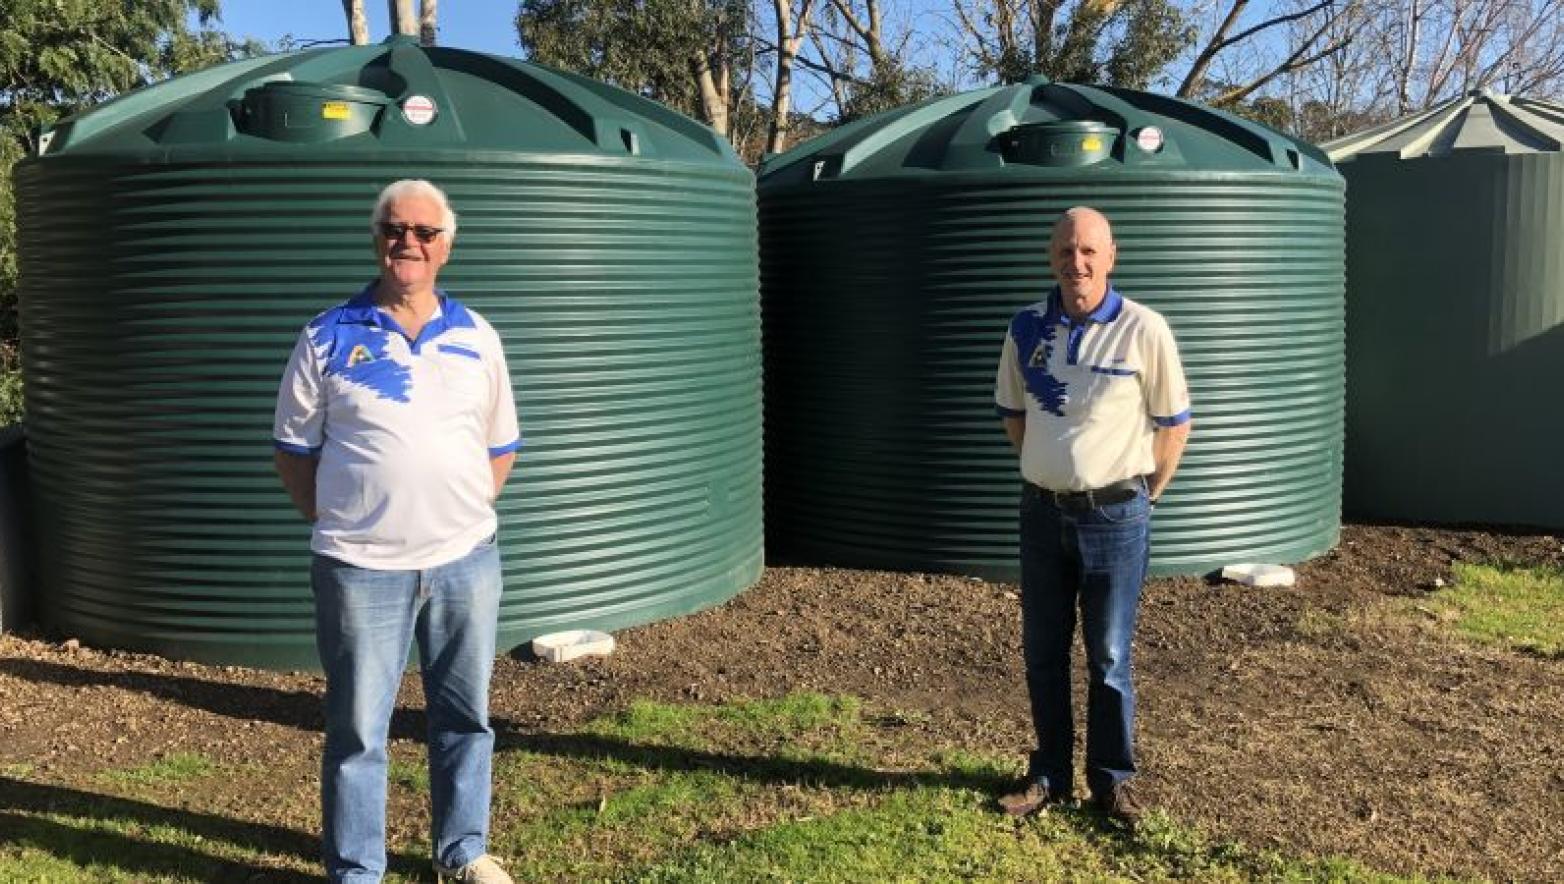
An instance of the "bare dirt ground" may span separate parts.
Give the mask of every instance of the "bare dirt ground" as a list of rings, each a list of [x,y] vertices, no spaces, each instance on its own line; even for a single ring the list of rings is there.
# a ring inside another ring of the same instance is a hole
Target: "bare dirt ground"
[[[1530,881],[1564,881],[1564,661],[1476,645],[1453,636],[1420,601],[1457,561],[1564,565],[1564,540],[1552,535],[1349,525],[1338,550],[1300,568],[1296,588],[1258,590],[1185,578],[1149,584],[1137,640],[1142,784],[1150,803],[1223,836],[1291,852],[1350,856],[1383,871]],[[807,690],[860,696],[921,746],[962,748],[1022,758],[1031,741],[1020,666],[1016,587],[954,577],[774,567],[756,588],[707,613],[623,632],[614,657],[559,667],[506,658],[496,668],[493,709],[503,741],[559,732],[639,698],[710,702]],[[314,676],[198,666],[5,635],[0,638],[0,768],[28,769],[27,779],[0,778],[0,810],[29,810],[89,787],[94,772],[144,763],[172,752],[195,752],[221,763],[266,766],[276,785],[222,797],[221,815],[314,831],[312,780],[318,744],[320,680]],[[403,742],[421,730],[417,687],[408,680],[393,732]]]

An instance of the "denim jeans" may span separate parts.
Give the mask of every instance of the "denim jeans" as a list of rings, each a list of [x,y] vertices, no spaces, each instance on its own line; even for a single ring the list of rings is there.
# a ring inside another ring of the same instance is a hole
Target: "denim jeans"
[[[493,739],[488,717],[488,691],[495,649],[501,579],[497,546],[490,540],[454,562],[420,571],[370,570],[317,554],[312,563],[319,654],[326,675],[325,740],[322,763],[323,854],[329,881],[379,882],[386,868],[385,837],[388,728],[397,690],[407,665],[410,642],[416,636],[427,709],[427,737],[434,858],[443,866],[459,868],[487,852]]]
[[[1088,671],[1087,716],[1087,784],[1093,793],[1103,793],[1135,774],[1133,743],[1135,701],[1131,669],[1131,647],[1141,590],[1149,559],[1149,504],[1144,491],[1128,501],[1092,508],[1061,510],[1047,494],[1025,482],[1020,507],[1022,635],[1029,696],[1038,749],[1030,758],[1029,776],[1059,793],[1072,793],[1074,733],[1071,705],[1071,648],[1079,610]]]

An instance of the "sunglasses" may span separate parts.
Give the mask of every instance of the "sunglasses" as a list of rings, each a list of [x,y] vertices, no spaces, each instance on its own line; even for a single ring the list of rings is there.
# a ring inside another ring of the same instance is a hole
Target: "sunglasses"
[[[401,241],[410,230],[419,242],[425,244],[431,243],[444,232],[444,228],[431,226],[402,223],[378,222],[376,227],[380,235],[387,240],[394,242]]]

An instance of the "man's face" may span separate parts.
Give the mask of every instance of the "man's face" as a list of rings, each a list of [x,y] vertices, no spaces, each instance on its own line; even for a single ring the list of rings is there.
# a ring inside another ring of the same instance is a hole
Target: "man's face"
[[[417,228],[440,228],[442,224],[441,209],[435,201],[421,197],[409,197],[392,201],[382,222],[376,228],[376,247],[382,282],[397,291],[406,292],[433,289],[439,271],[448,260],[451,248],[449,232],[442,232],[428,243],[421,241]],[[400,235],[385,232],[388,225],[403,230]]]
[[[1066,218],[1056,229],[1050,241],[1050,264],[1061,291],[1064,308],[1076,319],[1092,311],[1102,302],[1108,287],[1108,277],[1115,264],[1116,249],[1108,222],[1101,216],[1084,214],[1079,216]]]

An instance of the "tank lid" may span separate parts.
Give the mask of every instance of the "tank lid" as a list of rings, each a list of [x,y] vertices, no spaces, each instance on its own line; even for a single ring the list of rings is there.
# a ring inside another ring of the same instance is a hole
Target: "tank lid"
[[[761,186],[783,186],[843,178],[869,178],[985,171],[1058,177],[1160,171],[1267,172],[1290,175],[1337,177],[1326,155],[1317,148],[1261,125],[1200,104],[1143,91],[1053,82],[1038,75],[1020,83],[934,99],[854,122],[766,160],[759,169]]]
[[[1345,162],[1361,157],[1404,159],[1446,156],[1459,153],[1524,154],[1564,151],[1564,103],[1504,95],[1482,88],[1431,109],[1322,144],[1334,162]]]
[[[43,161],[62,155],[133,155],[167,160],[264,159],[279,152],[294,158],[304,152],[306,161],[373,155],[389,150],[478,159],[492,152],[641,158],[743,167],[729,143],[706,127],[649,100],[578,75],[514,59],[452,48],[419,46],[418,39],[397,34],[378,45],[323,48],[242,60],[209,68],[139,90],[65,120],[43,134],[37,156]]]

